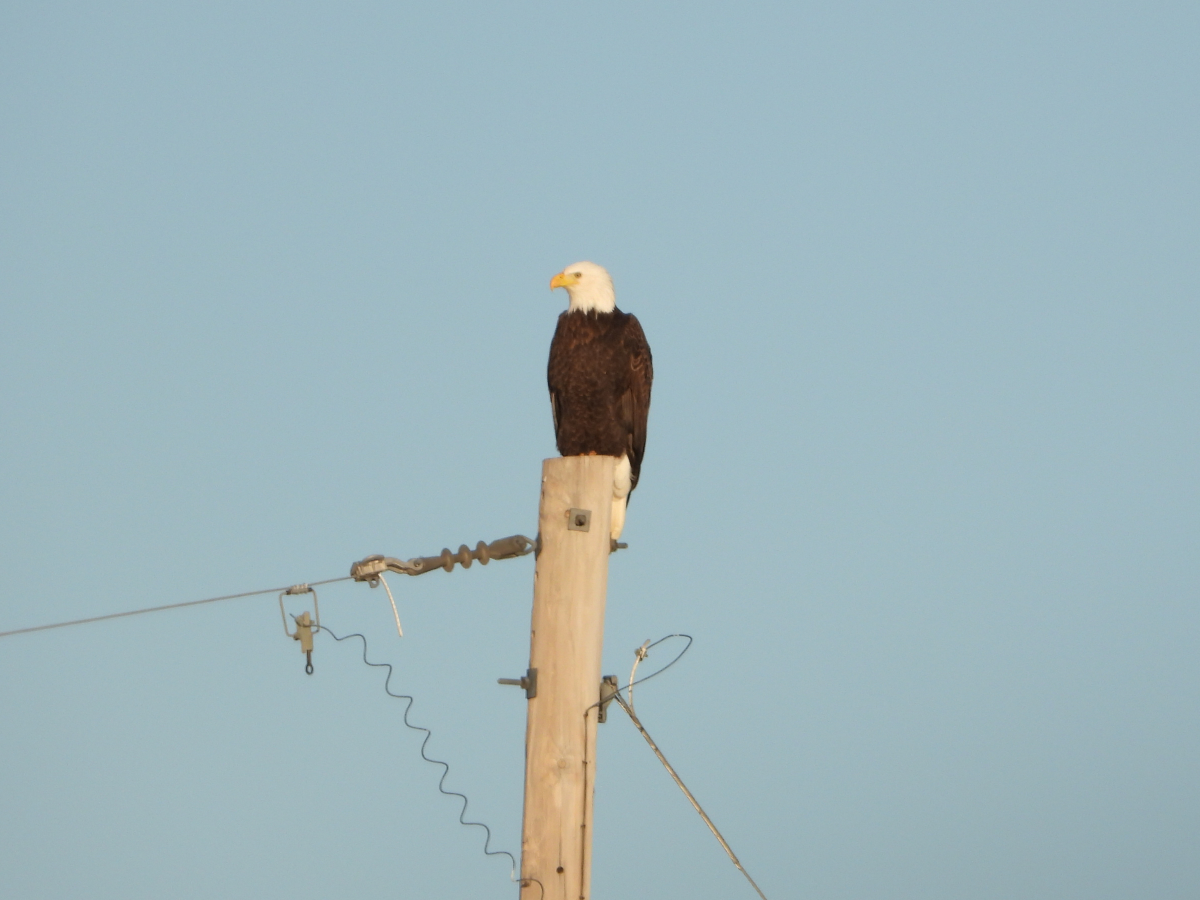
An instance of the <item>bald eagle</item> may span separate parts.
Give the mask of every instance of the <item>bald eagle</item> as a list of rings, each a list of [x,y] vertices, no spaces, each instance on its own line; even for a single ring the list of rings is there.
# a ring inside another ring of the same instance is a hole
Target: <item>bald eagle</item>
[[[650,348],[637,318],[616,308],[614,286],[607,270],[592,262],[579,262],[566,267],[550,281],[550,289],[565,288],[569,296],[569,308],[560,315],[551,345],[548,367],[548,382],[557,446],[561,455],[609,455],[617,458],[612,500],[611,537],[614,544],[622,532],[629,495],[637,484],[644,452],[653,371]]]

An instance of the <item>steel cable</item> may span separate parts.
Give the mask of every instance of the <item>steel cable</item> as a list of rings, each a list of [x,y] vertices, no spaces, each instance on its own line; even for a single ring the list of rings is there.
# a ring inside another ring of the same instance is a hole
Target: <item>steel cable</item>
[[[291,585],[209,598],[164,605],[55,623],[0,632],[0,638],[16,635],[137,615],[168,610],[260,595],[285,592],[292,588],[306,588],[350,580],[351,576],[337,578],[297,585]]]
[[[632,701],[632,686],[650,680],[675,665],[690,649],[694,639],[690,635],[679,633],[665,636],[652,643],[647,642],[635,651],[634,673],[638,664],[646,658],[650,649],[667,640],[677,637],[685,638],[688,642],[675,658],[666,665],[642,679],[634,681],[631,673],[630,684],[617,688],[612,697],[628,715],[656,756],[725,851],[732,862],[763,900],[767,900],[766,896],[743,866],[727,842],[666,758],[640,721],[631,704],[621,696],[621,691],[628,689]],[[601,705],[599,701],[587,709]]]

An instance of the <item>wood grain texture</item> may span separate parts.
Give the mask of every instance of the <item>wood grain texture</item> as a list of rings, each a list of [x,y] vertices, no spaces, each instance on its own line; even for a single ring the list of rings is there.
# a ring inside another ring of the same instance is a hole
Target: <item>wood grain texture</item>
[[[538,669],[538,696],[528,701],[524,816],[522,842],[522,900],[578,900],[589,896],[595,745],[595,709],[587,710],[598,701],[609,552],[609,534],[615,458],[607,456],[577,456],[549,459],[544,462],[539,518],[541,545],[536,567],[531,632],[530,667]],[[590,529],[586,532],[567,530],[568,511],[574,508],[591,510]]]

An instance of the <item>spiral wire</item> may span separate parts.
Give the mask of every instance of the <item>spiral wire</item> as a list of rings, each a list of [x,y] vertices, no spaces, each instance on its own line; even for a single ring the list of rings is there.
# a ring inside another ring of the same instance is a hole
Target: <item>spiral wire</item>
[[[499,855],[507,856],[511,862],[510,881],[516,882],[516,869],[517,861],[511,852],[504,850],[489,850],[492,834],[490,828],[485,823],[465,820],[465,815],[469,802],[467,796],[460,792],[446,789],[443,784],[451,768],[447,762],[430,757],[426,752],[426,746],[432,735],[431,730],[422,726],[412,724],[408,717],[415,700],[412,696],[393,692],[390,688],[390,681],[394,673],[394,667],[389,663],[372,662],[367,655],[367,639],[362,633],[348,634],[340,637],[325,626],[320,626],[320,630],[326,632],[338,643],[353,638],[359,638],[363,644],[362,659],[367,666],[378,668],[386,668],[388,672],[384,685],[385,692],[391,697],[407,701],[403,716],[403,722],[409,729],[424,732],[425,736],[420,748],[420,754],[426,762],[442,766],[444,770],[438,783],[438,789],[444,795],[462,798],[462,805],[458,818],[459,824],[484,828],[486,837],[483,851],[486,856]]]

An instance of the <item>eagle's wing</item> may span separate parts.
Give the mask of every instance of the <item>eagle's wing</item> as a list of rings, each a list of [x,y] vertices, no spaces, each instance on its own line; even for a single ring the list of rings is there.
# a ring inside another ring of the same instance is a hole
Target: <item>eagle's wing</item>
[[[628,315],[622,338],[629,365],[629,386],[621,399],[621,411],[626,432],[629,437],[628,451],[631,465],[631,488],[636,487],[644,454],[653,374],[651,351],[640,324],[634,315]]]
[[[562,405],[560,394],[563,386],[564,370],[569,367],[569,357],[571,350],[565,332],[565,312],[559,318],[551,344],[547,370],[547,380],[551,402],[555,439],[560,453],[562,453],[561,427],[562,423]]]
[[[559,411],[559,401],[557,391],[552,388],[550,390],[550,397],[553,421],[554,432],[557,441],[559,433],[560,422]]]

